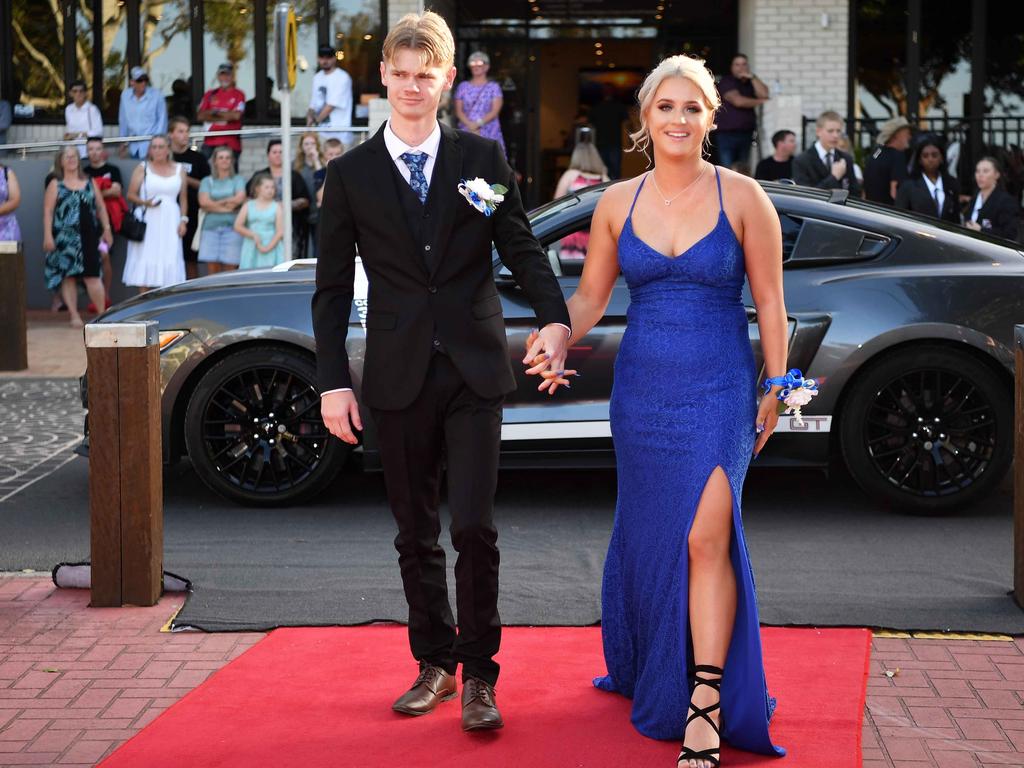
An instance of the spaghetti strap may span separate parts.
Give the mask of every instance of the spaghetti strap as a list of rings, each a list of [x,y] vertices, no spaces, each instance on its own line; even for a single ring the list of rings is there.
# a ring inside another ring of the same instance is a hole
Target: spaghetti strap
[[[713,166],[715,170],[716,180],[717,187],[720,207],[720,212],[724,212],[724,206],[722,193],[722,189],[718,167],[717,166]]]
[[[627,217],[627,221],[631,221],[632,214],[635,207],[636,202],[644,184],[647,178],[647,174],[645,174],[641,181],[635,194]]]

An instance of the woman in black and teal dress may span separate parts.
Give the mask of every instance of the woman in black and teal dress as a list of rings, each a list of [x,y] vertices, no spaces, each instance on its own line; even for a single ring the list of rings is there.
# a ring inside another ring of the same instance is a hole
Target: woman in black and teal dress
[[[100,275],[100,243],[104,242],[106,249],[112,245],[113,239],[107,212],[95,181],[84,174],[77,149],[68,145],[58,152],[54,163],[53,176],[47,184],[44,196],[43,227],[43,249],[46,254],[44,276],[48,290],[59,290],[69,311],[71,327],[82,327],[83,323],[77,307],[77,277],[82,279],[92,303],[97,307],[105,307],[105,297]]]

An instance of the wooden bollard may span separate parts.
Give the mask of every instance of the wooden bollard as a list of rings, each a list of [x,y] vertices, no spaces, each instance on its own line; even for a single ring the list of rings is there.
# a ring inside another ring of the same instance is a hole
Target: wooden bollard
[[[19,371],[28,368],[27,349],[26,293],[25,270],[21,243],[13,241],[0,241],[0,334],[4,340],[0,347],[0,371]]]
[[[162,592],[163,546],[162,472],[158,325],[157,321],[121,323],[91,323],[85,326],[87,361],[89,438],[91,549],[91,606],[155,605]]]
[[[1019,607],[1024,608],[1024,325],[1015,325],[1015,429],[1013,473],[1014,481],[1014,587],[1013,592],[1014,598]]]

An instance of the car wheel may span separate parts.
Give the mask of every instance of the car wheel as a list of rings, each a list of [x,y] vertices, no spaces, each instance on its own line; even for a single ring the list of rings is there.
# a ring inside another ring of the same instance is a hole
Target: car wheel
[[[1012,457],[1013,437],[1012,392],[992,369],[972,356],[938,346],[921,346],[885,356],[865,370],[854,382],[841,414],[840,437],[843,457],[852,476],[869,495],[887,505],[922,514],[939,514],[959,510],[988,494],[1007,472]]]
[[[198,475],[212,490],[233,501],[249,506],[270,506],[292,503],[319,492],[333,479],[350,453],[349,446],[331,437],[320,418],[319,395],[315,387],[315,362],[306,355],[279,347],[258,346],[232,353],[205,372],[189,399],[185,417],[185,437],[187,452]]]

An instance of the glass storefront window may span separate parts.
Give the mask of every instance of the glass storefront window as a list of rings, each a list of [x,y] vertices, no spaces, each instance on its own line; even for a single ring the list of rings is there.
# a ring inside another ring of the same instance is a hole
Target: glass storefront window
[[[354,124],[366,124],[367,108],[361,104],[361,97],[366,94],[383,94],[379,71],[384,33],[381,17],[381,0],[331,0],[331,43],[339,50],[340,64],[353,79]]]
[[[125,0],[102,0],[101,11],[103,67],[102,78],[102,94],[93,94],[93,100],[100,109],[106,123],[117,123],[121,91],[127,86],[127,10]]]
[[[992,117],[1024,117],[1024,33],[1024,4],[1009,3],[996,6],[989,4],[985,52],[986,56],[985,66],[986,82],[985,95],[986,113]]]
[[[65,101],[66,86],[63,73],[63,46],[64,34],[62,13],[41,13],[38,0],[12,0],[12,27],[13,49],[12,54],[13,90],[11,102],[32,108],[35,117],[61,117]]]
[[[856,0],[856,12],[855,93],[856,103],[855,112],[857,117],[882,121],[897,115],[907,115],[907,98],[904,79],[906,54],[907,0]]]
[[[191,42],[189,0],[143,0],[140,5],[141,43],[141,65],[148,70],[151,85],[163,94],[167,100],[168,117],[182,115],[194,121],[195,111],[191,93]]]
[[[253,55],[254,23],[254,3],[246,0],[218,0],[204,3],[204,27],[203,46],[205,71],[202,86],[202,92],[218,87],[215,70],[223,62],[234,64],[236,86],[243,91],[247,100],[247,113],[251,104],[254,109],[255,83],[255,64]]]
[[[970,113],[969,96],[971,89],[971,47],[972,15],[971,4],[956,0],[928,0],[922,13],[919,115],[932,118],[960,117]]]
[[[305,118],[311,95],[312,79],[317,67],[316,58],[318,45],[317,38],[317,0],[293,0],[297,25],[297,68],[295,88],[291,91],[291,118]],[[275,66],[273,15],[275,3],[268,1],[266,10],[267,18],[267,70],[268,84],[276,77]],[[277,100],[277,86],[275,82],[268,96],[269,110],[270,114],[279,118],[280,110]]]

